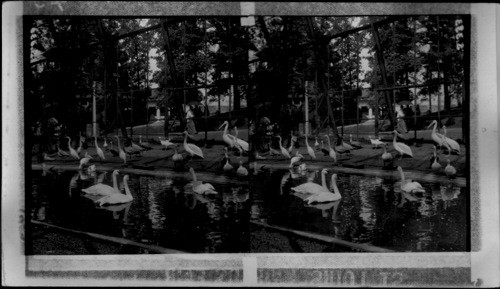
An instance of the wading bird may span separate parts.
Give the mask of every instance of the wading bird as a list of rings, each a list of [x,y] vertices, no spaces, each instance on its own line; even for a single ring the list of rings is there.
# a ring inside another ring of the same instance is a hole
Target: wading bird
[[[58,153],[57,151],[58,156],[62,157],[65,156],[69,156],[69,153],[60,149],[59,144],[59,143],[55,146],[57,146]]]
[[[238,130],[236,126],[234,128],[235,132],[234,141],[235,147],[236,145],[239,149],[241,155],[241,150],[245,151],[243,152],[248,152],[249,148],[249,143],[243,140],[238,138]]]
[[[82,151],[83,147],[83,142],[82,137],[80,134],[79,141],[79,146],[76,151],[79,156]]]
[[[223,124],[217,129],[222,129],[220,128],[224,127],[224,130],[222,136],[224,142],[231,148],[235,147],[234,146],[234,136],[230,135],[228,132],[228,128],[229,124],[228,121],[224,121]]]
[[[97,202],[100,206],[107,205],[120,204],[127,203],[133,201],[133,197],[130,190],[128,183],[129,178],[128,174],[123,177],[123,181],[125,192],[125,194],[117,193],[106,196],[98,200]]]
[[[113,184],[112,188],[111,186],[100,183],[94,185],[84,189],[82,189],[82,193],[83,192],[90,195],[97,195],[108,196],[116,193],[121,194],[118,188],[117,179],[118,173],[119,175],[119,170],[114,170],[112,174],[112,178]]]
[[[403,192],[410,193],[421,192],[425,192],[425,190],[419,182],[413,181],[409,179],[405,179],[404,173],[402,168],[400,167],[402,166],[398,166],[397,169],[399,171],[401,179],[401,189]]]
[[[110,142],[110,146],[108,150],[109,150],[109,152],[114,156],[112,157],[117,157],[119,156],[119,152],[115,150],[113,146],[113,142],[111,140]]]
[[[217,192],[213,186],[209,183],[203,183],[200,181],[198,181],[195,173],[193,168],[190,168],[189,170],[191,174],[193,179],[192,184],[192,188],[195,193],[200,194],[217,194]]]
[[[95,138],[95,145],[97,154],[100,159],[101,163],[104,159],[105,161],[105,156],[101,148],[98,146],[97,137],[93,137]]]
[[[92,157],[87,153],[89,152],[86,152],[84,157],[81,160],[80,158],[80,162],[79,169],[81,169],[88,164],[88,163]]]
[[[282,155],[288,158],[291,158],[290,154],[287,149],[282,146],[282,140],[281,136],[278,135],[279,143],[280,150]]]
[[[122,159],[124,163],[125,165],[127,161],[127,157],[125,151],[121,148],[120,141],[118,136],[115,136],[117,140],[117,142],[119,154],[120,159]]]
[[[313,149],[310,146],[308,142],[308,138],[306,134],[305,138],[306,148],[307,146],[307,151],[308,153],[311,158],[312,159],[316,159],[315,153]]]
[[[291,158],[289,167],[292,168],[294,165],[295,164],[300,161],[303,157],[303,155],[301,155],[297,150],[296,153],[294,157],[292,158]]]
[[[335,151],[331,146],[330,139],[328,135],[325,135],[325,138],[327,138],[328,144],[329,153],[328,153],[330,157],[334,160],[334,163],[338,162],[337,161],[337,155]]]
[[[68,135],[66,138],[68,139],[68,146],[70,153],[71,156],[76,159],[79,160],[80,158],[78,154],[71,146],[71,139]]]
[[[394,149],[398,151],[400,154],[400,158],[401,160],[404,154],[408,155],[413,158],[413,156],[411,148],[407,145],[403,143],[399,142],[396,142],[397,137],[398,133],[395,129],[393,132],[394,136],[393,141],[393,145]]]

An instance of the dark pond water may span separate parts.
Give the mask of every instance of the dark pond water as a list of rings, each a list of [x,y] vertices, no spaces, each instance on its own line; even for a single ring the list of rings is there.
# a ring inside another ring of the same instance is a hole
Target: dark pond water
[[[422,183],[427,192],[420,194],[408,194],[400,192],[398,180],[364,176],[339,174],[337,183],[342,196],[341,201],[312,205],[308,205],[290,191],[291,187],[306,182],[306,176],[281,170],[262,173],[251,177],[246,185],[214,184],[219,195],[201,196],[189,192],[189,179],[170,179],[130,175],[129,184],[134,200],[130,203],[121,206],[99,207],[80,190],[99,182],[111,185],[111,173],[89,176],[75,172],[49,173],[44,175],[39,171],[32,171],[32,191],[27,193],[27,209],[32,219],[72,229],[128,239],[145,244],[155,245],[193,253],[287,252],[318,252],[335,251],[348,252],[352,250],[319,243],[264,229],[254,222],[262,222],[276,226],[339,238],[351,242],[368,244],[398,251],[424,252],[467,251],[468,210],[467,205],[468,191],[449,183],[440,184]],[[118,177],[121,188],[123,174]],[[319,177],[313,181],[320,183]]]

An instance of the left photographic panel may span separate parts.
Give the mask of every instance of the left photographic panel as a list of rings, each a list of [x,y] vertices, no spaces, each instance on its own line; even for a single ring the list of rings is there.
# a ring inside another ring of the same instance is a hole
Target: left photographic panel
[[[25,215],[25,255],[104,255],[182,253],[245,253],[251,251],[250,226],[251,203],[248,183],[253,171],[249,166],[249,100],[246,86],[250,51],[243,37],[250,28],[237,17],[171,17],[167,18],[54,16],[23,16],[24,88],[26,178]]]

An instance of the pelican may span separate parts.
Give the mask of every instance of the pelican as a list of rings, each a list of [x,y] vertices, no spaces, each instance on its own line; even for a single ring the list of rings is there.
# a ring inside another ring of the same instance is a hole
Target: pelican
[[[92,157],[86,152],[84,157],[81,160],[80,158],[80,162],[79,169],[80,169],[84,166],[88,164],[88,163]]]
[[[248,174],[248,170],[243,166],[243,162],[241,161],[238,163],[240,164],[237,170],[237,174],[240,176],[247,176]]]
[[[124,187],[125,191],[125,195],[120,193],[117,193],[106,196],[98,200],[97,203],[101,206],[108,204],[110,205],[115,204],[120,204],[127,203],[133,201],[133,197],[131,193],[128,184],[129,175],[125,175],[123,178]]]
[[[229,124],[228,121],[224,121],[223,123],[218,129],[222,128],[224,125],[224,131],[222,135],[223,140],[229,147],[233,148],[234,146],[234,141],[233,143],[234,137],[228,133],[228,128]]]
[[[411,148],[405,144],[400,142],[396,142],[396,140],[398,132],[395,130],[392,132],[394,133],[393,144],[394,149],[398,151],[400,154],[400,159],[402,158],[404,154],[408,155],[413,158],[413,156]]]
[[[105,160],[105,158],[104,154],[102,150],[98,145],[97,141],[97,137],[93,137],[95,138],[95,143],[97,154],[99,157],[102,163],[103,160]]]
[[[94,185],[90,187],[81,190],[83,192],[90,195],[97,195],[108,196],[112,194],[118,193],[121,194],[118,188],[117,179],[118,173],[119,175],[119,170],[114,170],[112,174],[113,186],[114,187],[100,183]]]
[[[142,139],[142,135],[139,135],[139,146],[144,149],[147,150],[151,150],[152,148],[150,144],[148,143],[150,142],[143,142]]]
[[[437,124],[438,124],[436,120],[433,120],[429,126],[426,128],[431,128],[429,127],[433,126],[433,129],[431,135],[432,140],[435,141],[438,146],[440,146],[440,148],[444,145],[443,142],[443,135],[438,133],[436,133]]]
[[[281,152],[282,155],[288,158],[292,158],[291,157],[289,153],[286,148],[285,149],[282,145],[282,140],[281,136],[277,135],[279,136],[277,136],[279,140],[279,145]]]
[[[431,168],[436,171],[440,169],[442,167],[440,163],[438,163],[439,158],[437,157],[436,146],[433,146],[434,151],[433,152],[433,157],[431,159],[432,161]]]
[[[303,155],[301,155],[297,150],[296,153],[294,157],[292,158],[291,158],[289,167],[292,168],[294,165],[295,164],[300,161],[303,157]]]
[[[125,165],[127,161],[127,159],[126,154],[124,150],[121,148],[120,141],[118,136],[114,136],[116,137],[118,146],[119,156],[124,162]]]
[[[290,189],[295,192],[300,193],[318,194],[326,192],[330,193],[330,192],[326,186],[326,185],[324,187],[311,181],[292,188]],[[328,173],[328,169],[324,169],[321,171],[322,183],[326,183],[326,174]]]
[[[66,138],[68,139],[68,146],[70,153],[71,156],[76,159],[79,160],[80,158],[78,154],[71,146],[71,139],[68,135]]]
[[[172,159],[174,162],[178,162],[183,160],[183,156],[179,153],[178,153],[177,149],[177,145],[172,146],[174,147],[174,154],[172,155]]]
[[[223,148],[225,149],[225,153],[223,154],[225,154],[226,162],[224,166],[223,165],[223,169],[225,172],[229,172],[233,170],[235,168],[230,164],[229,159],[227,152],[227,147]]]
[[[193,144],[189,143],[187,143],[188,132],[186,131],[184,131],[184,136],[185,134],[184,141],[184,147],[185,151],[189,153],[191,156],[192,157],[196,155],[202,158],[204,158],[202,150],[197,146]]]
[[[451,178],[455,177],[456,173],[456,168],[450,164],[450,160],[448,157],[447,161],[447,165],[444,170],[446,174],[449,178]]]
[[[193,180],[192,183],[192,188],[195,193],[200,194],[217,194],[214,187],[209,183],[202,183],[201,181],[197,181],[197,178],[193,168],[190,168],[189,170],[192,175]]]
[[[326,137],[328,141],[329,155],[334,161],[334,163],[337,162],[337,156],[335,151],[331,146],[330,139],[328,135],[325,135],[325,137]]]
[[[313,149],[310,146],[308,142],[308,138],[306,134],[305,138],[306,148],[307,146],[307,151],[308,153],[311,158],[312,159],[316,159],[315,153]]]
[[[460,145],[454,140],[450,138],[446,137],[446,132],[447,134],[446,128],[447,127],[443,125],[443,129],[444,133],[442,137],[442,141],[443,145],[447,147],[448,151],[450,151],[458,153],[460,152]]]
[[[398,165],[397,170],[399,171],[401,178],[401,190],[404,192],[408,193],[421,192],[425,192],[425,190],[420,183],[407,179],[409,180],[405,180],[405,178],[403,170],[400,165],[399,167]]]
[[[384,145],[384,141],[383,143],[380,139],[380,136],[378,139],[372,138],[370,135],[369,137],[370,141],[372,145],[374,145],[373,149],[379,148],[377,147],[380,145]]]
[[[242,149],[243,151],[248,152],[249,148],[249,143],[243,140],[238,138],[238,130],[236,126],[234,128],[235,132],[234,141],[236,146]]]
[[[162,146],[166,146],[165,147],[164,149],[168,149],[169,145],[170,146],[176,145],[169,140],[171,139],[167,139],[163,140],[162,137],[158,136],[160,137],[158,137]]]
[[[387,144],[384,143],[383,150],[384,148],[384,150],[381,156],[381,157],[383,161],[385,167],[386,165],[387,162],[392,162],[393,158],[392,154],[388,152],[387,151],[386,146],[387,148]]]
[[[360,142],[358,141],[353,141],[352,138],[352,134],[350,134],[349,142],[354,148],[358,149],[362,148],[362,146]]]

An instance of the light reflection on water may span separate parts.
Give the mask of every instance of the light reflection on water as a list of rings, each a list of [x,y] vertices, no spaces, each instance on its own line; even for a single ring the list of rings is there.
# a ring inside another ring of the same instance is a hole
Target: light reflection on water
[[[357,243],[366,243],[399,251],[466,251],[467,214],[465,189],[449,183],[442,184],[420,183],[426,188],[426,193],[412,194],[401,192],[397,180],[355,175],[338,175],[337,184],[342,196],[340,201],[309,205],[290,191],[291,187],[306,182],[309,175],[284,170],[264,172],[250,178],[247,185],[213,184],[220,194],[206,196],[195,194],[190,189],[190,180],[181,178],[171,179],[130,175],[129,185],[134,198],[131,203],[106,207],[100,207],[94,204],[95,199],[84,195],[80,190],[99,182],[111,185],[112,174],[63,172],[42,174],[34,170],[30,206],[31,218],[73,229],[126,238],[139,242],[190,252],[234,253],[239,252],[264,252],[270,249],[257,238],[265,238],[265,234],[254,234],[263,230],[249,221],[264,222],[281,227],[326,235]],[[123,189],[122,174],[118,179],[119,187]],[[313,181],[320,184],[320,173]],[[282,245],[282,252],[291,251]],[[272,245],[280,248],[279,243]],[[330,173],[326,179],[330,181]]]

